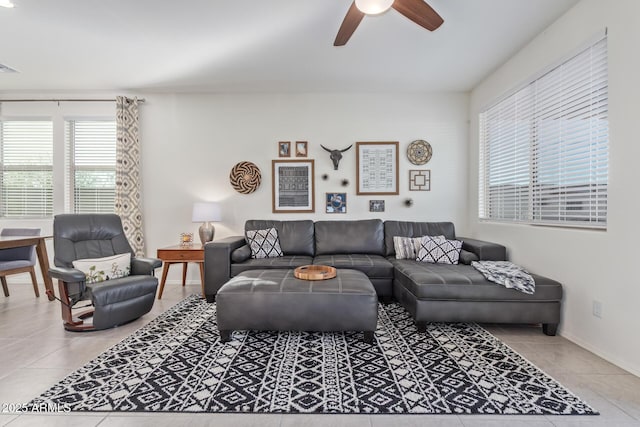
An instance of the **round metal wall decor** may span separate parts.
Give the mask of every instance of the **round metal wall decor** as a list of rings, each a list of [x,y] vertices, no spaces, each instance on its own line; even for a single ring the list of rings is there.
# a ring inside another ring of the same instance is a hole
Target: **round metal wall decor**
[[[233,188],[240,193],[245,194],[250,194],[257,190],[261,182],[261,173],[259,168],[254,163],[245,161],[236,164],[231,170],[229,178],[230,178],[230,182]]]
[[[407,155],[410,162],[416,165],[422,165],[427,163],[431,159],[432,155],[432,149],[431,145],[427,142],[423,140],[417,140],[410,143],[407,151]]]

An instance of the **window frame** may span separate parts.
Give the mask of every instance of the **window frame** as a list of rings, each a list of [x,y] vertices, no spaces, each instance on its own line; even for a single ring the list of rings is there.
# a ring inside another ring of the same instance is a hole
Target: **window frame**
[[[115,213],[115,200],[111,204],[111,209],[107,210],[86,211],[79,209],[78,190],[76,187],[76,172],[81,171],[93,172],[100,171],[113,172],[114,176],[113,199],[115,199],[115,191],[116,191],[115,180],[116,166],[115,153],[117,141],[116,119],[114,115],[111,117],[64,117],[64,123],[66,162],[67,165],[65,173],[65,211],[72,213]],[[97,165],[78,166],[76,163],[76,129],[75,124],[81,122],[103,122],[113,124],[114,149],[114,161],[113,166]]]
[[[47,219],[53,216],[55,209],[55,169],[54,165],[55,151],[55,131],[53,119],[47,116],[0,116],[0,220],[7,220],[38,219]],[[50,164],[38,164],[8,165],[5,164],[5,147],[4,128],[8,122],[44,122],[50,124],[50,133],[51,155]],[[49,172],[50,187],[45,189],[49,194],[44,202],[40,206],[40,213],[32,215],[26,214],[24,208],[21,214],[17,215],[9,215],[8,213],[12,207],[9,207],[3,202],[5,198],[5,171],[12,172]]]
[[[551,226],[572,228],[607,229],[607,207],[609,155],[608,96],[608,50],[607,37],[605,33],[593,38],[570,55],[543,70],[481,109],[479,115],[479,144],[478,221]],[[573,106],[566,108],[567,100],[573,101],[573,97],[566,97],[562,86],[551,91],[553,106],[561,105],[564,112],[581,112],[576,118],[559,115],[544,118],[550,104],[544,104],[541,94],[550,95],[541,88],[546,79],[561,81],[568,69],[576,64],[581,67],[579,76],[588,74],[590,83],[600,83],[595,91],[594,86],[581,85],[590,89],[588,109]],[[551,154],[540,151],[550,146],[561,151],[570,145],[573,130],[561,131],[553,135],[559,139],[554,143],[552,138],[546,139],[540,133],[542,126],[550,123],[562,129],[562,125],[577,125],[578,145],[588,154]],[[517,182],[520,171],[517,161],[507,160],[510,153],[514,155],[519,149],[522,156],[529,154],[526,167],[527,181],[523,184]],[[589,129],[594,120],[598,125],[597,129],[605,131],[594,138],[591,134],[582,135],[584,128]],[[571,173],[561,164],[579,160],[580,167],[588,168]],[[540,162],[558,159],[558,166],[544,172],[540,170]],[[577,202],[586,203],[586,209],[578,209],[574,215],[571,206]],[[547,208],[554,200],[556,196],[557,216],[552,218],[553,210]],[[526,126],[519,135],[520,116],[523,110],[526,117],[521,123]],[[496,148],[503,159],[491,160]],[[562,176],[549,184],[549,174]],[[493,196],[492,191],[503,192],[507,196]],[[584,176],[571,184],[567,184],[578,175]],[[583,111],[591,112],[593,107],[597,114],[588,115]],[[584,65],[582,55],[588,56],[588,62]],[[517,197],[523,192],[527,193],[526,199]],[[528,134],[523,140],[519,139],[520,134]],[[555,197],[552,185],[557,187]],[[493,131],[497,136],[489,136]],[[525,98],[523,103],[518,96]],[[593,68],[594,64],[602,68]]]

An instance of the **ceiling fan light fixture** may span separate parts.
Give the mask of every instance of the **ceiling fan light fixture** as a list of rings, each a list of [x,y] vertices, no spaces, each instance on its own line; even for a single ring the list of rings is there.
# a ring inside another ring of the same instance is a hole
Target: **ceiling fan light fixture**
[[[355,0],[356,7],[362,12],[368,15],[375,15],[383,13],[390,9],[394,2],[394,0]]]

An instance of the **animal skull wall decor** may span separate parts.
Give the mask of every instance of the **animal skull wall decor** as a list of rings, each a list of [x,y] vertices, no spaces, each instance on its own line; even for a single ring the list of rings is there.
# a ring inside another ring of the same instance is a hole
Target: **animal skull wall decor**
[[[321,146],[323,149],[330,153],[330,158],[333,163],[334,169],[334,170],[338,170],[339,163],[342,158],[342,153],[345,152],[351,148],[353,144],[348,147],[344,149],[340,150],[336,149],[332,150],[327,148],[322,145]]]

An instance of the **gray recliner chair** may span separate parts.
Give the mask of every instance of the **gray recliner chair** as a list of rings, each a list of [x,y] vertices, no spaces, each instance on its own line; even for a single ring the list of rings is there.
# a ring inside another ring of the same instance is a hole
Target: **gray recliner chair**
[[[71,331],[85,331],[105,329],[132,321],[149,312],[154,303],[158,280],[154,276],[154,270],[163,264],[160,260],[153,258],[135,258],[133,251],[124,233],[120,217],[113,214],[63,214],[55,216],[53,226],[54,248],[54,266],[48,270],[51,277],[58,280],[64,328]],[[87,283],[85,273],[73,267],[73,260],[101,258],[127,253],[131,253],[130,275],[95,283]],[[92,300],[93,309],[73,315],[73,306],[81,300]],[[92,324],[83,322],[87,317],[93,317]]]

